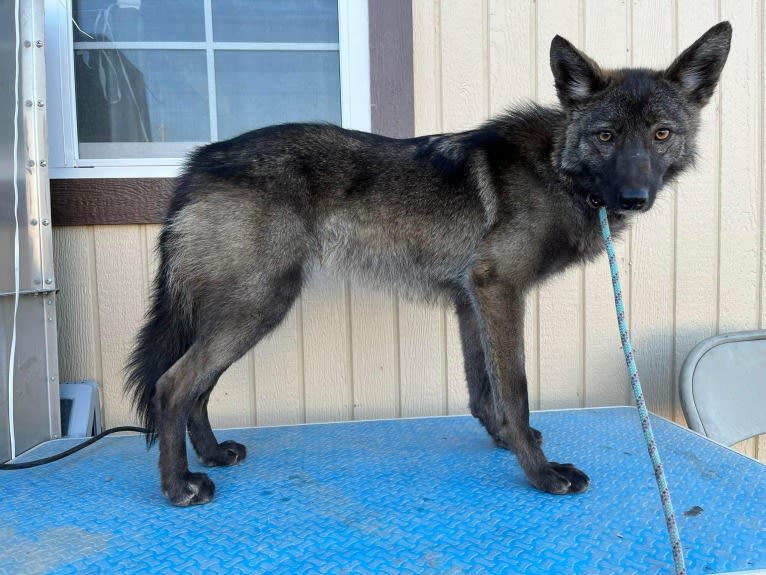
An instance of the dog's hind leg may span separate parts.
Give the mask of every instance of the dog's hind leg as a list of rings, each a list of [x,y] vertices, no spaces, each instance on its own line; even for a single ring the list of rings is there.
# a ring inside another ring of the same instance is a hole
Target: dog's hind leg
[[[222,357],[218,351],[224,346],[199,338],[191,347],[158,381],[154,402],[160,451],[160,470],[162,491],[174,505],[184,506],[205,503],[214,496],[214,485],[206,474],[189,472],[186,450],[186,426],[199,394],[198,390],[212,388],[217,377],[237,357]]]
[[[524,364],[523,338],[524,294],[513,283],[498,276],[491,268],[474,271],[472,279],[478,317],[479,330],[483,347],[492,403],[494,407],[495,422],[502,423],[496,432],[501,442],[514,452],[529,482],[540,490],[555,494],[576,493],[586,489],[589,482],[587,475],[571,465],[549,462],[542,451],[539,441],[539,436],[529,425],[529,413],[527,383]]]
[[[190,439],[201,463],[206,466],[229,466],[234,465],[245,459],[247,452],[245,446],[239,443],[229,440],[218,443],[210,424],[207,406],[215,384],[213,383],[206,392],[197,399],[187,424]]]
[[[210,425],[207,412],[207,400],[220,375],[232,364],[279,324],[291,307],[300,291],[303,271],[297,267],[271,282],[265,282],[248,290],[241,286],[230,286],[224,299],[214,298],[200,314],[199,335],[191,347],[158,381],[155,400],[160,446],[160,468],[162,489],[172,504],[183,506],[205,503],[214,496],[214,484],[204,473],[189,473],[184,433],[188,427],[193,446],[205,465],[231,465],[246,456],[244,447],[234,442],[217,442]]]
[[[472,415],[478,419],[498,446],[508,449],[512,449],[511,445],[501,433],[503,422],[497,420],[489,375],[487,371],[484,351],[481,341],[481,332],[477,314],[467,294],[461,293],[456,299],[455,304],[459,325],[467,384],[469,393],[469,405]],[[530,429],[538,445],[542,444],[543,438],[541,432],[534,428]]]

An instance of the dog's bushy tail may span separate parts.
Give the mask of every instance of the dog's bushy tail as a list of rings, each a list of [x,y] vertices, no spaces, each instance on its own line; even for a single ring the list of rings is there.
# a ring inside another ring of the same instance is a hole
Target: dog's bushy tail
[[[158,379],[188,350],[194,340],[194,331],[190,315],[184,312],[175,300],[169,284],[168,261],[165,243],[167,232],[167,227],[161,236],[159,249],[161,259],[159,268],[155,278],[151,298],[151,304],[143,325],[136,339],[135,345],[126,365],[127,377],[125,387],[126,393],[132,396],[133,405],[142,424],[147,430],[146,440],[148,445],[152,445],[157,437],[157,425],[153,403]]]

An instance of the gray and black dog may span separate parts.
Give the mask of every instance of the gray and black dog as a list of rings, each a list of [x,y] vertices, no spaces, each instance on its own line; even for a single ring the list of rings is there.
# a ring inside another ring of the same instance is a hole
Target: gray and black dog
[[[603,250],[596,208],[605,204],[614,233],[624,229],[633,214],[650,209],[659,190],[693,163],[700,110],[712,96],[730,49],[731,26],[725,21],[713,27],[664,70],[630,69],[604,70],[560,36],[551,41],[550,62],[561,107],[528,106],[510,111],[472,131],[399,140],[318,124],[292,124],[263,128],[193,152],[171,201],[159,240],[160,267],[154,283],[152,304],[129,361],[127,385],[151,442],[159,436],[161,487],[171,503],[182,506],[205,503],[214,496],[214,485],[206,474],[189,472],[185,440],[186,430],[202,463],[211,466],[236,464],[246,456],[245,446],[231,441],[217,442],[207,414],[208,399],[221,373],[281,323],[317,265],[426,300],[451,302],[459,320],[471,409],[497,444],[512,451],[533,487],[556,495],[586,490],[590,478],[571,464],[549,462],[541,449],[542,435],[530,426],[523,344],[524,300],[529,289],[570,265],[592,259]]]

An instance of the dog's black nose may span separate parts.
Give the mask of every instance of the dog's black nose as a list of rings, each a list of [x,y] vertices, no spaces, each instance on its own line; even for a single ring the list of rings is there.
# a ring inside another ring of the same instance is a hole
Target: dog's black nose
[[[639,210],[645,207],[649,199],[649,190],[646,188],[625,188],[621,190],[620,199],[621,207],[626,210]]]

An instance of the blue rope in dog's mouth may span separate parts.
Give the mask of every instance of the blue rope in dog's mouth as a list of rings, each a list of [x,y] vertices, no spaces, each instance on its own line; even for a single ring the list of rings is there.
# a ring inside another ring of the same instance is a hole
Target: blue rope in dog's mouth
[[[676,575],[685,575],[686,571],[683,549],[680,538],[668,487],[658,449],[656,444],[640,382],[631,344],[628,333],[623,301],[619,270],[608,222],[606,208],[602,206],[599,209],[599,218],[609,260],[619,329],[624,353],[633,393],[636,402],[649,455],[651,459],[657,484],[659,489],[667,527],[670,539],[675,567]]]

